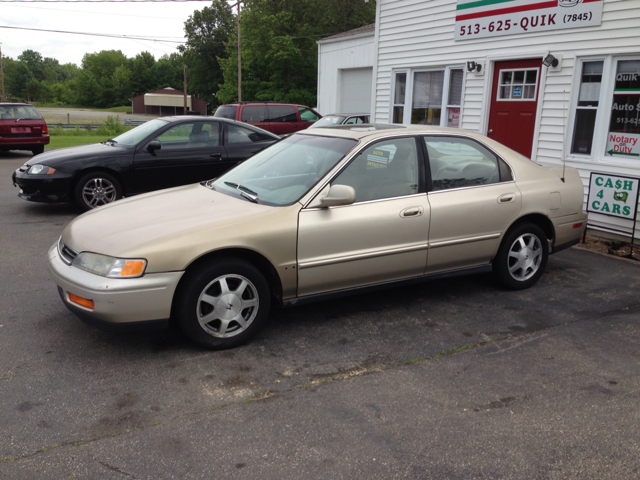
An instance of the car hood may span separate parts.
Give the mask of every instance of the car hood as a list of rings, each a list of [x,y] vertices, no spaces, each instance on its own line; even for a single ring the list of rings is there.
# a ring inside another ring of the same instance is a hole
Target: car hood
[[[101,157],[113,154],[118,154],[125,150],[125,147],[97,143],[94,144],[50,150],[38,155],[27,162],[30,165],[39,164],[43,164],[54,167],[62,164],[80,159],[90,159],[96,157]]]
[[[199,184],[195,184],[146,194],[116,202],[86,213],[72,221],[63,231],[63,242],[77,252],[89,251],[121,258],[145,258],[148,262],[147,272],[179,271],[184,269],[196,258],[209,252],[223,248],[245,248],[260,253],[274,263],[295,261],[295,249],[297,226],[297,215],[301,207],[298,203],[285,207],[276,207],[257,204],[214,191]]]

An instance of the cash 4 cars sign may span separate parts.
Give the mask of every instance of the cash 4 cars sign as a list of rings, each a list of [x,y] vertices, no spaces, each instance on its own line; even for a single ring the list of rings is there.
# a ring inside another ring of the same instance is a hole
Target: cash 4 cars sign
[[[617,176],[600,173],[591,172],[588,200],[587,211],[634,220],[636,216],[638,201],[638,194],[640,182],[639,178]]]
[[[597,26],[601,24],[603,0],[457,0],[455,31],[455,41],[515,34],[531,33],[543,31],[591,26]]]

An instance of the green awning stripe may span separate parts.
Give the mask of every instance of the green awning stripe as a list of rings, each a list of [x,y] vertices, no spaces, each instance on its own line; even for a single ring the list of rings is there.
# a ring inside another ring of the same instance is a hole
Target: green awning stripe
[[[498,4],[515,1],[513,0],[480,0],[476,1],[463,4],[458,4],[456,10],[461,10],[478,7]]]

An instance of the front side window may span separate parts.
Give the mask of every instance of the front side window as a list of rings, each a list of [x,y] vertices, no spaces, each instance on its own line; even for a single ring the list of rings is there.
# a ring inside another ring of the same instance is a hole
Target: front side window
[[[633,60],[618,60],[615,73],[613,97],[606,146],[606,155],[616,158],[638,160],[640,156],[640,59]]]
[[[333,180],[332,184],[347,185],[353,187],[356,193],[356,202],[411,195],[419,192],[419,169],[416,143],[413,138],[401,138],[379,142],[359,153],[341,174]]]
[[[445,137],[429,136],[423,138],[426,144],[433,189],[434,191],[491,184],[501,181],[501,167],[499,159],[490,151],[478,143],[470,139],[454,137]],[[503,167],[503,181],[510,180],[511,174],[506,163]]]
[[[598,109],[601,89],[603,69],[603,61],[588,61],[582,63],[582,67],[578,97],[575,116],[573,136],[570,150],[572,154],[590,155],[592,150],[593,137]]]
[[[153,119],[142,124],[118,136],[113,139],[117,144],[130,146],[137,144],[146,138],[154,132],[166,126],[168,122],[160,119]]]
[[[194,123],[187,123],[174,126],[156,137],[155,139],[161,143],[162,147],[162,151],[176,149],[186,148],[191,139],[194,132]]]

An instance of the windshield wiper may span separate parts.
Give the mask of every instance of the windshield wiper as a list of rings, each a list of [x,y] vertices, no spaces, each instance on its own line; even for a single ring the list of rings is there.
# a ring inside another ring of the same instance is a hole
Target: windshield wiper
[[[99,143],[106,144],[110,144],[114,145],[118,142],[113,139],[108,139]]]
[[[254,203],[258,203],[258,194],[250,189],[246,187],[233,182],[224,181],[225,185],[229,186],[238,190],[241,196],[249,200]]]

